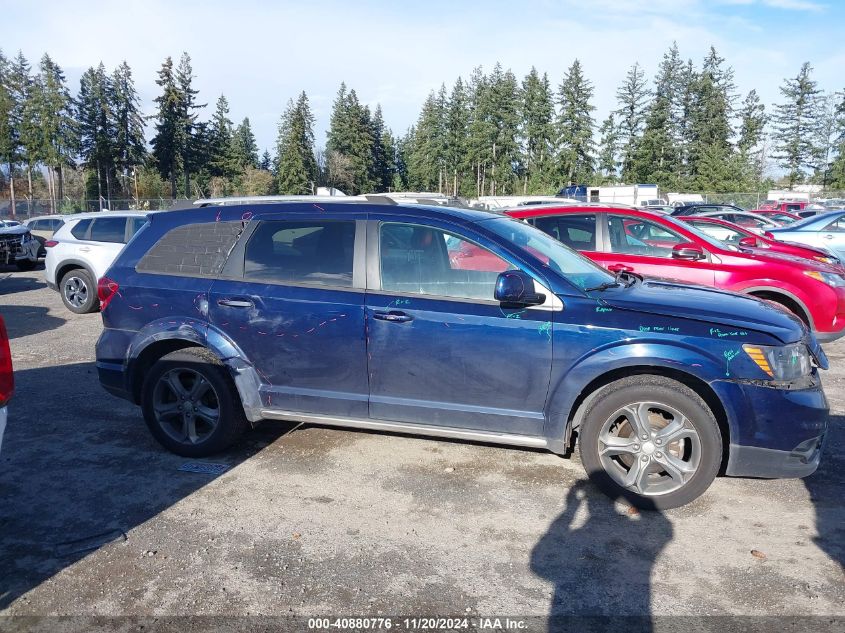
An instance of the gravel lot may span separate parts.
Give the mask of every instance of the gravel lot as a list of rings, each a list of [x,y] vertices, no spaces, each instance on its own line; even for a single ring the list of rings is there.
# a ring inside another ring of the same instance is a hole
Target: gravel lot
[[[708,493],[692,505],[663,513],[639,514],[609,500],[587,483],[578,458],[566,459],[545,452],[268,422],[248,434],[235,450],[214,460],[231,466],[220,476],[178,471],[187,460],[166,452],[148,435],[138,408],[104,393],[95,377],[94,344],[102,326],[99,315],[73,315],[45,285],[40,269],[27,274],[0,268],[0,308],[10,333],[17,388],[0,457],[0,615],[352,615],[356,614],[463,615],[845,615],[845,389],[845,341],[825,347],[833,367],[824,376],[834,424],[820,470],[807,480],[718,479]]]

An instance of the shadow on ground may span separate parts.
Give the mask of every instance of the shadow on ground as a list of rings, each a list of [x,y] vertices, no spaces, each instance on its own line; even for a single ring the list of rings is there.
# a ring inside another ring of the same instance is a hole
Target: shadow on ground
[[[818,535],[814,540],[815,544],[842,568],[845,567],[845,524],[842,520],[843,510],[843,499],[845,499],[845,416],[834,415],[830,417],[829,428],[820,466],[817,472],[804,480],[816,513],[816,527]]]
[[[39,306],[19,305],[2,305],[0,309],[0,315],[4,319],[9,338],[14,339],[44,332],[57,328],[65,323],[66,319],[50,315],[48,308]]]
[[[213,476],[178,471],[179,466],[191,460],[168,453],[151,439],[137,407],[107,395],[99,387],[93,362],[16,371],[16,394],[9,407],[9,421],[0,455],[0,577],[0,609],[106,543],[122,539],[132,529],[213,481]],[[283,424],[268,425],[251,434],[226,454],[205,460],[236,466],[296,426]]]

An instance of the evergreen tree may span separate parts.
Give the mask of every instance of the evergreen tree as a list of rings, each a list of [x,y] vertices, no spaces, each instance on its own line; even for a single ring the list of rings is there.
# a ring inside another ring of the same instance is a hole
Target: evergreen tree
[[[182,168],[187,140],[186,136],[187,130],[183,119],[184,101],[174,74],[172,58],[167,57],[158,73],[157,83],[162,89],[162,94],[155,99],[158,109],[155,126],[156,132],[151,142],[153,155],[160,177],[170,180],[171,196],[174,200],[177,194],[176,179]]]
[[[817,154],[815,143],[820,118],[819,99],[821,91],[811,76],[812,69],[809,63],[805,61],[796,77],[786,80],[780,90],[785,102],[776,105],[773,120],[775,135],[774,157],[779,161],[779,165],[787,170],[788,185],[790,189],[804,178],[804,168],[813,168]]]
[[[836,131],[834,135],[835,151],[835,157],[832,163],[830,171],[830,182],[832,186],[838,189],[845,189],[845,91],[838,93],[839,101],[835,110],[835,121]]]
[[[130,171],[134,174],[136,170],[145,163],[147,156],[144,133],[145,124],[140,109],[140,99],[135,88],[131,70],[127,62],[123,61],[113,72],[111,80],[111,109],[115,132],[114,145],[114,167],[123,180],[124,190],[128,190],[127,181]]]
[[[53,197],[54,201],[61,201],[64,196],[64,168],[73,166],[73,159],[77,146],[77,140],[73,109],[73,101],[66,85],[63,70],[46,54],[42,57],[39,67],[39,81],[42,93],[39,105],[38,119],[43,141],[44,161],[51,173],[56,175],[56,186]]]
[[[467,138],[470,114],[468,96],[462,79],[458,77],[453,87],[445,107],[444,140],[445,192],[455,196],[459,195],[469,166],[467,162]]]
[[[10,202],[10,216],[15,218],[16,208],[16,202],[14,184],[14,166],[18,159],[19,135],[18,122],[15,115],[16,105],[12,95],[9,63],[0,50],[0,160],[4,166],[8,166],[9,174]]]
[[[384,192],[390,190],[392,183],[393,160],[392,153],[392,138],[384,123],[381,106],[377,105],[372,117],[370,135],[372,139],[372,156],[370,180],[375,192]]]
[[[233,140],[233,154],[236,164],[241,171],[247,168],[256,169],[259,164],[258,147],[248,118],[244,118],[234,131]]]
[[[185,197],[191,197],[190,180],[190,175],[206,167],[208,160],[209,133],[206,125],[197,123],[197,110],[204,108],[206,104],[198,104],[196,96],[199,92],[191,87],[194,76],[190,56],[187,52],[183,52],[175,76],[180,98],[180,122],[184,129],[182,136],[185,141],[181,147]]]
[[[97,68],[89,68],[81,77],[80,88],[76,102],[76,113],[79,137],[79,151],[85,167],[91,170],[93,178],[93,189],[86,191],[86,198],[110,199],[115,178],[115,165],[116,149],[114,143],[117,133],[114,114],[111,108],[114,101],[113,87],[104,67],[101,62]]]
[[[302,91],[296,102],[290,100],[280,122],[277,144],[277,174],[276,187],[279,194],[312,194],[317,180],[317,165],[314,152],[314,134],[313,130],[314,118],[311,112],[306,93]]]
[[[643,135],[634,155],[633,173],[638,182],[657,184],[664,187],[676,187],[676,174],[678,170],[679,155],[677,147],[680,135],[678,119],[682,112],[681,96],[683,92],[682,80],[683,66],[677,44],[673,43],[672,47],[664,55],[655,79],[653,97],[647,109]]]
[[[762,179],[764,164],[764,158],[762,146],[767,118],[764,106],[753,88],[745,98],[739,113],[739,138],[737,143],[738,159],[742,175],[743,189],[759,187]]]
[[[813,181],[827,188],[831,176],[837,144],[837,138],[840,130],[839,126],[840,122],[837,113],[836,94],[826,94],[819,97],[819,117],[815,142],[815,157]]]
[[[351,193],[358,194],[371,191],[374,185],[371,180],[372,168],[372,148],[373,144],[371,119],[369,109],[361,104],[354,89],[347,92],[346,85],[342,84],[334,104],[327,139],[327,152],[330,156],[333,165],[332,174],[349,174],[349,180],[344,176],[344,185],[351,186]],[[341,182],[330,184],[340,188]]]
[[[619,164],[618,160],[619,146],[619,129],[616,123],[614,114],[612,111],[602,124],[599,131],[600,137],[600,143],[598,155],[598,168],[599,172],[602,177],[602,183],[606,182],[615,183],[617,180]]]
[[[646,109],[649,97],[644,71],[636,62],[629,70],[623,83],[617,90],[616,96],[619,107],[615,112],[618,117],[620,153],[621,157],[621,177],[623,181],[629,182],[634,178],[633,171],[634,156],[644,124]]]
[[[420,116],[414,129],[412,148],[408,158],[408,170],[411,189],[421,191],[437,191],[442,182],[446,150],[444,102],[432,91],[424,102]]]
[[[208,126],[208,171],[211,176],[230,178],[234,176],[237,170],[233,147],[233,123],[229,118],[229,105],[225,96],[221,94],[216,103],[214,113]]]
[[[565,74],[559,89],[560,111],[557,123],[558,133],[558,153],[559,171],[565,184],[580,184],[588,182],[594,172],[594,147],[593,134],[594,123],[591,112],[595,109],[590,102],[593,94],[592,84],[584,76],[580,61],[576,59]]]
[[[259,164],[259,169],[267,171],[271,171],[273,166],[273,162],[269,151],[265,149],[265,150],[261,157]]]
[[[731,124],[734,96],[733,72],[730,67],[723,68],[724,59],[711,47],[693,86],[693,105],[690,123],[691,129],[691,142],[689,153],[690,172],[696,187],[701,190],[712,190],[717,188],[717,183],[722,187],[731,187],[729,173],[725,173],[732,156],[730,140],[733,135]]]
[[[558,184],[555,179],[553,166],[554,146],[554,102],[547,74],[541,77],[533,66],[529,73],[522,82],[521,127],[520,134],[522,143],[524,172],[523,193],[534,192],[546,192]]]
[[[694,107],[694,89],[697,79],[697,75],[692,60],[688,60],[683,67],[679,79],[675,117],[676,122],[675,137],[677,152],[675,182],[678,188],[683,189],[689,185],[691,179],[690,150],[692,143],[692,125],[691,120]]]

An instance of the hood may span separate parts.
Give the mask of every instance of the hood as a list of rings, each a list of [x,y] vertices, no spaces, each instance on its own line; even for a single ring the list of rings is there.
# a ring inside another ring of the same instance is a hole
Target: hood
[[[29,227],[22,225],[17,226],[7,227],[0,227],[0,235],[23,235],[30,232]]]
[[[752,297],[707,287],[653,280],[645,280],[627,288],[616,288],[600,293],[601,300],[609,306],[622,310],[693,320],[706,324],[720,325],[738,329],[751,330],[771,335],[785,343],[800,341],[805,337],[805,327],[799,319],[779,307]]]
[[[810,257],[806,257],[780,252],[773,252],[770,250],[762,248],[743,248],[741,252],[743,256],[764,262],[770,262],[774,264],[787,265],[798,265],[813,270],[831,272],[832,265],[815,260]],[[830,252],[822,254],[830,256]]]

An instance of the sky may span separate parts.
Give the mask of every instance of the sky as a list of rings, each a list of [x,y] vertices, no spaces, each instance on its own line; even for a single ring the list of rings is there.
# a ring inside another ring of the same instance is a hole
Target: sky
[[[145,114],[153,114],[157,72],[167,55],[177,61],[183,50],[191,55],[200,102],[208,104],[200,118],[209,119],[219,94],[226,94],[235,123],[249,116],[261,150],[274,148],[278,122],[288,100],[305,90],[316,118],[316,144],[324,145],[332,103],[342,80],[368,105],[381,104],[387,124],[399,134],[415,122],[425,96],[445,82],[448,88],[478,65],[489,71],[497,61],[522,79],[532,66],[547,74],[555,88],[574,59],[578,57],[594,87],[597,124],[615,107],[615,92],[630,66],[637,60],[653,78],[663,53],[677,40],[682,56],[699,64],[712,44],[734,69],[740,99],[754,87],[768,107],[779,100],[783,78],[796,76],[802,63],[809,60],[821,88],[829,92],[845,90],[845,39],[840,36],[845,20],[845,1],[833,0],[521,0],[517,2],[434,0],[419,3],[324,0],[318,3],[277,1],[161,0],[101,2],[39,0],[35,2],[0,0],[0,47],[9,58],[20,50],[34,64],[46,52],[64,69],[74,95],[84,70],[101,62],[110,70],[125,60],[131,65]]]

